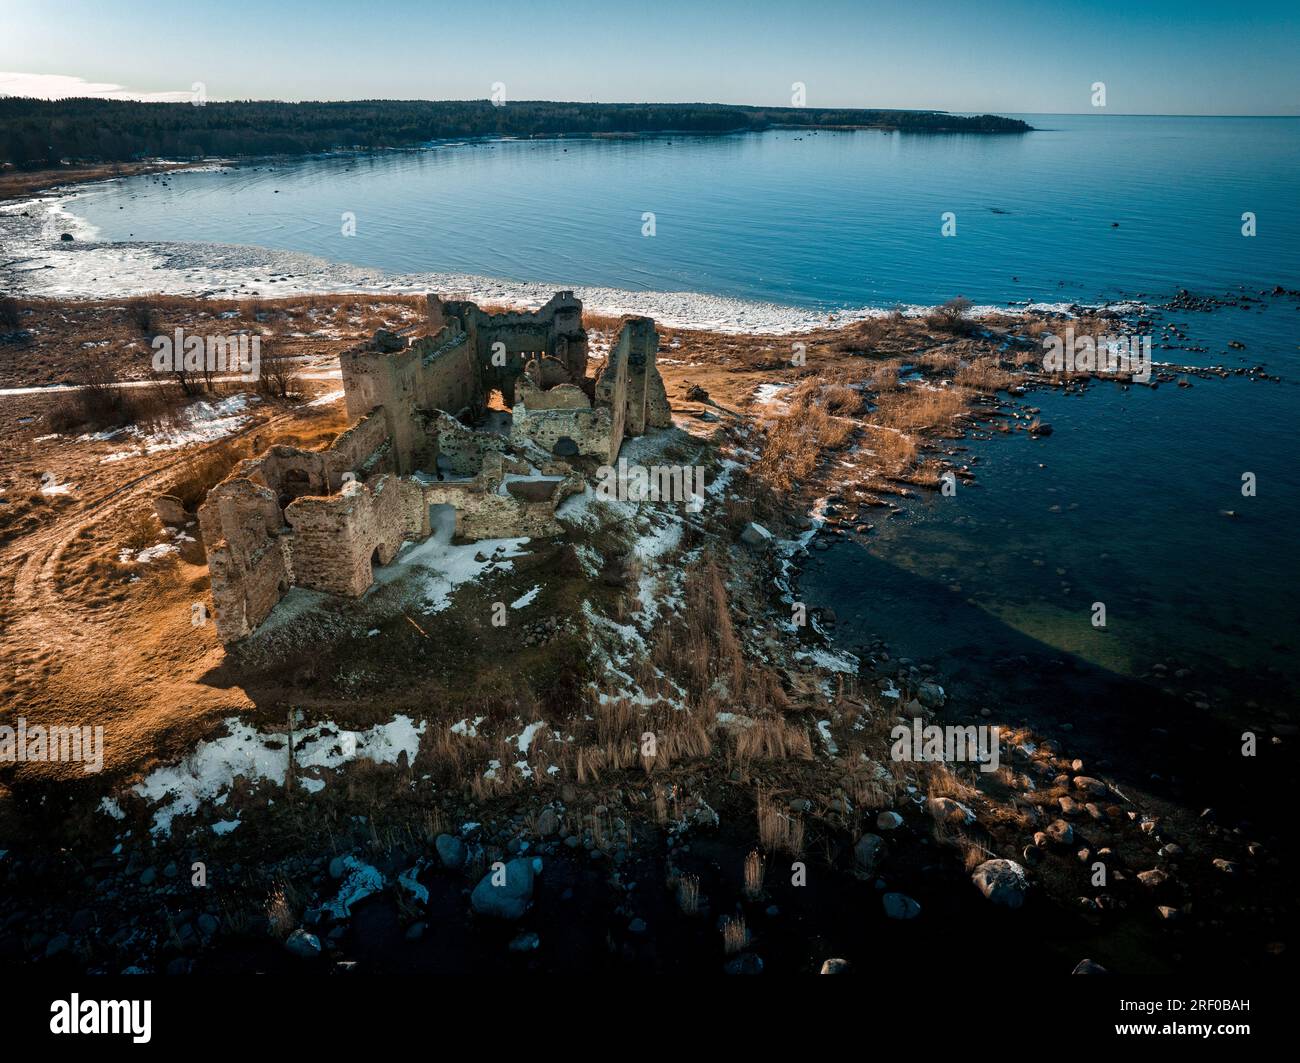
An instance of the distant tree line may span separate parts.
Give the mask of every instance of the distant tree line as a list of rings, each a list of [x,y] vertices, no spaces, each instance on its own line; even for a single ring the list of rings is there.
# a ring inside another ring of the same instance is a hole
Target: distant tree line
[[[1014,133],[1031,129],[1025,122],[991,115],[964,117],[934,111],[768,108],[705,104],[613,104],[522,101],[496,106],[489,101],[210,102],[203,106],[82,98],[53,101],[0,96],[0,161],[22,168],[57,166],[66,160],[115,162],[154,157],[182,158],[309,154],[332,150],[411,147],[435,140],[501,136],[530,137],[674,132],[710,134],[784,126],[861,127],[923,132]]]

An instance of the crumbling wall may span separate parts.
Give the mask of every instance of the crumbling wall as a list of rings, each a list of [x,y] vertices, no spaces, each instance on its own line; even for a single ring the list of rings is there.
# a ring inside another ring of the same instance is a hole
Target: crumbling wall
[[[393,468],[402,476],[432,465],[436,457],[416,415],[421,410],[442,409],[457,411],[482,407],[482,390],[468,338],[455,323],[412,344],[381,329],[369,342],[341,354],[340,359],[349,418],[362,418],[376,411],[383,418],[386,434],[391,443]]]
[[[511,431],[511,440],[521,447],[531,443],[549,453],[571,456],[581,455],[604,462],[608,460],[611,450],[616,454],[617,448],[612,441],[616,437],[608,408],[544,409],[534,410],[521,404],[515,407]],[[563,441],[568,441],[569,446],[562,446]]]
[[[476,432],[441,410],[423,414],[426,433],[432,438],[437,456],[437,471],[450,473],[458,476],[476,476],[482,468],[485,456],[491,451],[502,452],[508,443],[503,437],[492,433]]]
[[[468,336],[481,373],[481,383],[485,391],[499,388],[507,407],[514,407],[517,381],[529,360],[556,359],[574,380],[585,377],[588,357],[588,338],[581,321],[581,302],[569,291],[560,291],[535,312],[488,313],[472,302],[443,300],[434,294],[428,298],[429,317],[436,327],[444,322],[462,329]]]
[[[406,523],[396,477],[383,475],[372,485],[354,481],[347,483],[338,494],[299,498],[288,507],[284,515],[294,530],[293,555],[295,581],[297,585],[341,595],[358,596],[371,586],[374,566],[390,563],[402,544]]]
[[[516,463],[498,452],[485,455],[483,467],[472,482],[422,483],[425,507],[447,503],[456,510],[455,536],[471,540],[526,537],[544,537],[559,534],[564,530],[555,517],[555,510],[566,496],[583,490],[584,479],[563,463],[547,464],[540,475],[507,472],[509,467],[527,468],[526,463]]]
[[[278,445],[241,464],[209,493],[198,514],[208,555],[218,635],[226,643],[249,635],[293,585],[355,597],[372,585],[374,565],[390,563],[403,542],[430,535],[430,506],[450,504],[456,513],[455,534],[467,539],[538,537],[562,533],[554,511],[564,498],[583,489],[584,479],[563,461],[541,462],[542,472],[505,452],[511,442],[530,454],[579,455],[614,462],[624,437],[672,424],[665,390],[655,364],[658,339],[650,318],[627,319],[598,381],[587,380],[587,336],[581,322],[581,302],[561,291],[536,312],[489,314],[472,303],[428,298],[432,333],[412,341],[383,330],[340,358],[350,427],[320,452]],[[494,433],[473,431],[452,415],[479,414],[494,387],[514,409],[510,441]]]
[[[329,489],[335,490],[342,486],[344,474],[350,473],[359,478],[366,479],[383,472],[396,471],[394,457],[383,409],[370,412],[338,436],[326,451],[326,468]]]
[[[293,582],[292,562],[286,535],[288,531],[275,491],[246,478],[227,479],[213,489],[199,509],[200,529],[208,559],[215,624],[219,638],[226,643],[242,638],[259,625]]]

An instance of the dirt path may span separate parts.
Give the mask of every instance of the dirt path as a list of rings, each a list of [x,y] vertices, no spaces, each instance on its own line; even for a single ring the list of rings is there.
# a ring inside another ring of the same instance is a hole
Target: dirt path
[[[115,610],[111,616],[97,617],[60,584],[60,569],[69,550],[93,528],[126,515],[132,508],[151,508],[152,497],[182,468],[244,436],[290,425],[297,415],[293,411],[257,419],[216,443],[193,447],[181,457],[111,487],[47,527],[0,548],[0,584],[10,588],[0,645],[6,701],[34,723],[45,717],[75,724],[85,718],[106,725],[107,763],[126,764],[148,749],[149,736],[202,720],[204,710],[231,704],[232,694],[203,686],[197,678],[220,662],[221,653],[210,628],[196,630],[190,622],[189,597],[184,584],[159,587],[151,608]]]

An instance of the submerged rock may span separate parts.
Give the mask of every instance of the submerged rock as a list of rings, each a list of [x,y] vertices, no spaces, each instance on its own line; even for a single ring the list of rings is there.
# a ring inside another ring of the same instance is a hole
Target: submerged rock
[[[535,932],[522,932],[518,935],[510,942],[508,947],[510,952],[526,952],[536,950],[540,945],[540,936]]]

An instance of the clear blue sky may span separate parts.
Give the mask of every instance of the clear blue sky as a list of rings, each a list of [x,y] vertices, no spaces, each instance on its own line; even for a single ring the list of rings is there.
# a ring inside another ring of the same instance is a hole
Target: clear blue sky
[[[0,72],[47,76],[36,80],[0,76],[0,92],[19,93],[25,85],[75,87],[74,77],[99,86],[83,94],[178,92],[202,81],[211,99],[486,98],[494,81],[506,84],[507,99],[720,102],[789,105],[791,82],[806,83],[808,106],[917,107],[959,111],[1092,113],[1090,85],[1105,82],[1109,113],[1228,114],[1300,114],[1300,3],[1078,0],[910,0],[891,4],[864,0],[565,0],[387,0],[383,3],[295,0],[0,0]]]

